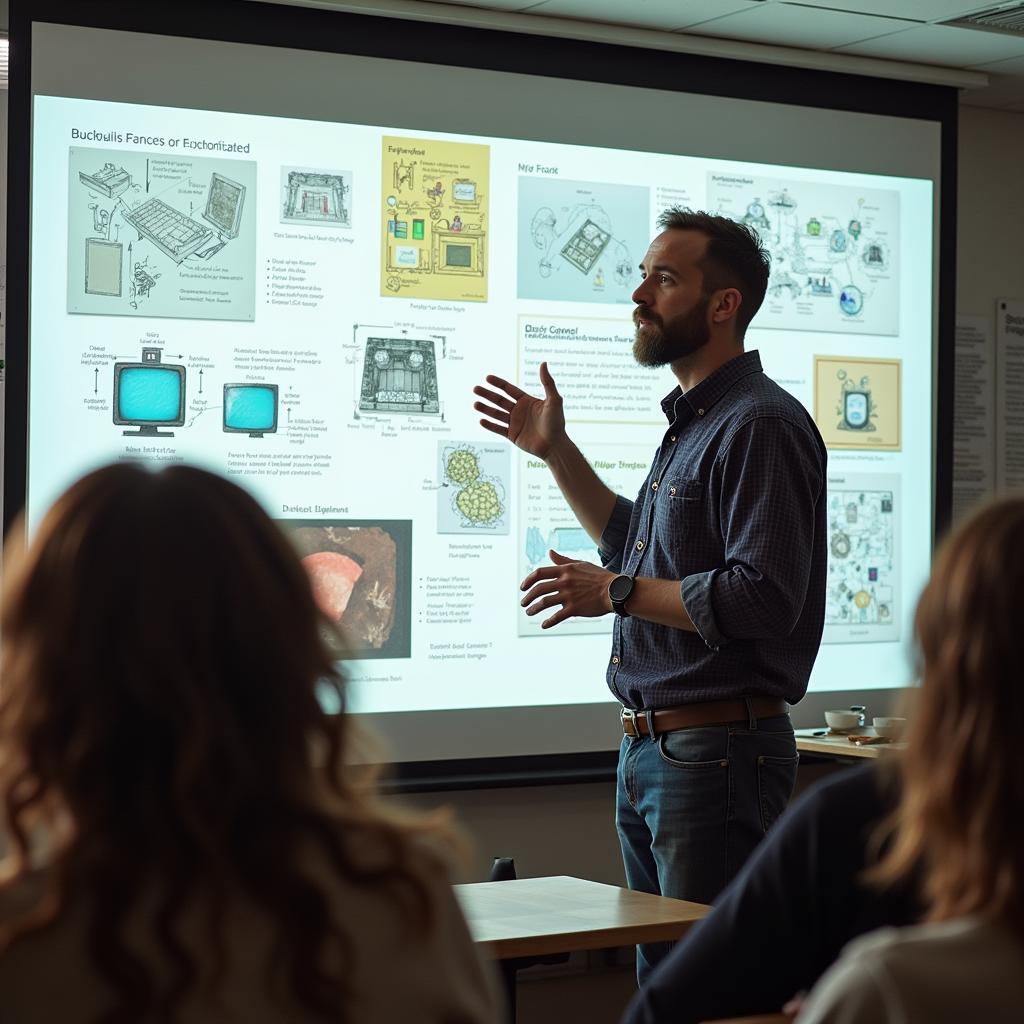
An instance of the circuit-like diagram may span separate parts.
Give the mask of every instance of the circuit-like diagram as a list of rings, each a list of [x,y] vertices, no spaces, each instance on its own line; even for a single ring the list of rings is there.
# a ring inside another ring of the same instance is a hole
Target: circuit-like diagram
[[[859,480],[852,476],[830,481],[828,497],[828,566],[825,623],[825,641],[878,640],[898,639],[899,630],[897,601],[899,590],[897,552],[897,480],[893,479],[888,487],[878,487],[882,479]],[[862,488],[857,485],[862,482],[872,486]]]
[[[804,329],[831,329],[860,333],[895,335],[898,331],[898,195],[895,191],[859,190],[843,186],[731,176],[713,172],[708,177],[709,207],[755,229],[772,258],[766,301],[757,319],[758,326]]]
[[[488,176],[489,147],[433,140],[408,140],[386,137],[383,141],[382,215],[383,219],[382,294],[485,302],[487,296]]]
[[[435,346],[432,339],[412,339],[401,337],[370,337],[366,341],[358,409],[369,412],[439,415],[440,411]]]

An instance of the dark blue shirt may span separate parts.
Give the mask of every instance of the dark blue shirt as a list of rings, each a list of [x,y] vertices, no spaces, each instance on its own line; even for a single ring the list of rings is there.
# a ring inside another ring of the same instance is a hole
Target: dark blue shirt
[[[758,353],[750,350],[729,361],[684,394],[678,386],[661,403],[669,424],[648,476],[634,503],[620,495],[600,542],[602,562],[614,572],[680,581],[681,601],[697,632],[630,618],[615,620],[607,679],[612,692],[627,708],[654,708],[752,695],[778,696],[794,704],[803,697],[823,631],[826,575],[826,450],[816,426],[803,405],[763,374]]]

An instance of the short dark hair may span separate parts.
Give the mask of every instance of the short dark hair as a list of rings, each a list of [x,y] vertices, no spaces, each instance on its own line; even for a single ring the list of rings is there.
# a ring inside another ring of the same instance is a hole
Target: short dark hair
[[[742,339],[750,322],[762,304],[767,288],[771,258],[754,228],[725,217],[676,206],[665,210],[658,219],[658,226],[665,230],[687,230],[700,232],[708,238],[707,252],[699,264],[704,275],[705,291],[709,293],[725,288],[734,287],[741,292],[742,302],[736,317],[738,338]]]

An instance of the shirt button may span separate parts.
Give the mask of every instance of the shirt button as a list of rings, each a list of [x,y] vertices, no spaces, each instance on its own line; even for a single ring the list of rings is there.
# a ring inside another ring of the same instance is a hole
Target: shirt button
[[[670,442],[675,443],[677,439],[675,435],[670,435],[670,439],[669,437]]]
[[[670,490],[670,495],[675,495],[676,493],[676,487],[671,485]]]
[[[705,414],[705,410],[703,408],[699,408],[697,411],[698,416],[702,416]]]
[[[659,485],[658,481],[654,481],[652,484],[652,489],[653,491],[657,491]]]
[[[636,550],[642,551],[644,547],[644,543],[641,539],[636,542]]]
[[[612,664],[618,664],[620,660],[618,656],[616,656],[618,655],[612,656],[611,661]]]

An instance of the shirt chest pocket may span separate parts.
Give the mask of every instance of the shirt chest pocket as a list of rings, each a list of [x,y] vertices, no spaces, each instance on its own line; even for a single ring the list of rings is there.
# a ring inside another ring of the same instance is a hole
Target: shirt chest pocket
[[[668,478],[662,481],[656,505],[656,518],[660,533],[671,545],[689,536],[700,527],[705,510],[705,490],[703,482],[697,479]]]

